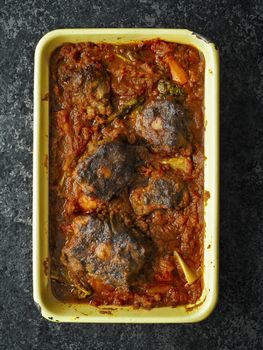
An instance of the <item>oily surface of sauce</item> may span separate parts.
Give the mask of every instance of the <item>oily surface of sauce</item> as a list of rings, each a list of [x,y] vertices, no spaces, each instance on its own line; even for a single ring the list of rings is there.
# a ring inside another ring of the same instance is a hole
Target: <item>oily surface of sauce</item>
[[[62,300],[89,303],[93,305],[130,305],[147,308],[193,303],[200,297],[202,290],[202,277],[189,285],[173,254],[175,249],[191,269],[202,276],[204,211],[203,169],[204,165],[203,143],[204,131],[203,108],[204,86],[204,58],[198,50],[190,46],[156,40],[123,45],[85,43],[75,44],[65,44],[52,54],[50,69],[50,150],[49,154],[50,216],[50,253],[52,290],[56,297]]]

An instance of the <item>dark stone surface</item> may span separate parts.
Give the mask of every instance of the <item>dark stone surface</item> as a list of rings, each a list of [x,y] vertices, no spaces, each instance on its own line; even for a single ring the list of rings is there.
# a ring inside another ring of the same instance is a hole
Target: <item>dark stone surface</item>
[[[0,316],[0,349],[7,349],[205,349],[263,349],[262,333],[263,247],[263,85],[263,52],[262,47],[263,25],[263,4],[261,0],[243,1],[185,0],[156,2],[148,0],[134,1],[117,0],[113,1],[53,1],[0,0],[0,204]],[[92,325],[52,324],[41,317],[32,300],[31,263],[32,131],[33,55],[36,44],[43,34],[53,29],[63,27],[179,27],[188,28],[212,39],[219,46],[221,57],[221,243],[220,300],[217,308],[211,317],[202,323],[190,325]]]

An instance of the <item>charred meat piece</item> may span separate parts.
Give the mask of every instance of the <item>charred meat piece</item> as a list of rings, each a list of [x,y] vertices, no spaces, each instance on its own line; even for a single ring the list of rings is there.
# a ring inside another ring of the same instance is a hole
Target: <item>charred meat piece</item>
[[[136,129],[139,135],[147,141],[152,147],[158,151],[161,150],[168,150],[172,148],[179,149],[187,147],[189,143],[187,133],[186,123],[185,121],[186,117],[185,112],[179,104],[175,104],[172,100],[165,100],[162,99],[149,102],[136,120]]]
[[[185,185],[180,181],[176,181],[172,179],[158,178],[151,178],[147,186],[134,189],[130,196],[130,201],[134,211],[138,215],[148,215],[153,211],[157,209],[181,209],[185,207],[189,204],[189,193]]]
[[[72,225],[73,231],[73,235],[63,248],[61,260],[63,264],[67,267],[72,282],[76,285],[82,284],[84,286],[94,279],[114,287],[128,287],[131,282],[133,277],[138,274],[144,265],[151,250],[151,241],[146,238],[142,233],[135,229],[127,228],[120,217],[113,217],[109,220],[100,220],[99,218],[91,216],[82,216],[75,219]]]
[[[72,103],[81,106],[87,110],[87,114],[91,116],[100,115],[108,115],[113,111],[110,102],[110,77],[103,65],[99,62],[93,61],[86,58],[85,62],[67,62],[62,61],[59,66],[57,71],[59,85],[63,88],[64,97],[72,101]]]
[[[102,146],[90,157],[84,155],[80,160],[76,170],[76,178],[78,182],[82,187],[83,191],[88,195],[97,197],[106,201],[110,200],[114,195],[119,193],[123,188],[130,184],[133,179],[137,162],[136,147],[117,141],[113,141]]]

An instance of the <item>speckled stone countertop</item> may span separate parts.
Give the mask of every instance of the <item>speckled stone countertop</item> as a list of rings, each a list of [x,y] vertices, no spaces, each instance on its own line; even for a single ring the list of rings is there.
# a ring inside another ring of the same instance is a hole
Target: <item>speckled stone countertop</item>
[[[54,1],[0,0],[0,229],[0,349],[78,349],[216,349],[263,349],[263,341],[263,195],[263,4],[262,0],[240,1],[229,0],[217,1],[194,0],[162,1],[147,0],[83,1]],[[39,39],[51,29],[66,27],[149,27],[188,28],[208,37],[218,45],[221,57],[221,227],[220,299],[217,308],[210,318],[200,324],[186,325],[144,325],[54,324],[43,319],[33,303],[31,262],[32,160],[33,62],[34,49]]]

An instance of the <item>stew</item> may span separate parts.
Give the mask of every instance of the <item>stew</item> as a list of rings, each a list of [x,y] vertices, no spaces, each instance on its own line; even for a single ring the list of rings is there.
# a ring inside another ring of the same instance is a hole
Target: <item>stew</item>
[[[203,188],[204,164],[204,109],[203,105],[204,89],[204,57],[195,47],[157,40],[153,40],[122,45],[99,43],[64,44],[52,54],[50,65],[50,146],[49,174],[50,194],[49,198],[51,278],[52,289],[55,297],[68,302],[83,302],[95,305],[129,305],[147,308],[195,303],[202,293],[202,276],[204,217],[204,192]],[[196,278],[187,279],[183,262]]]

